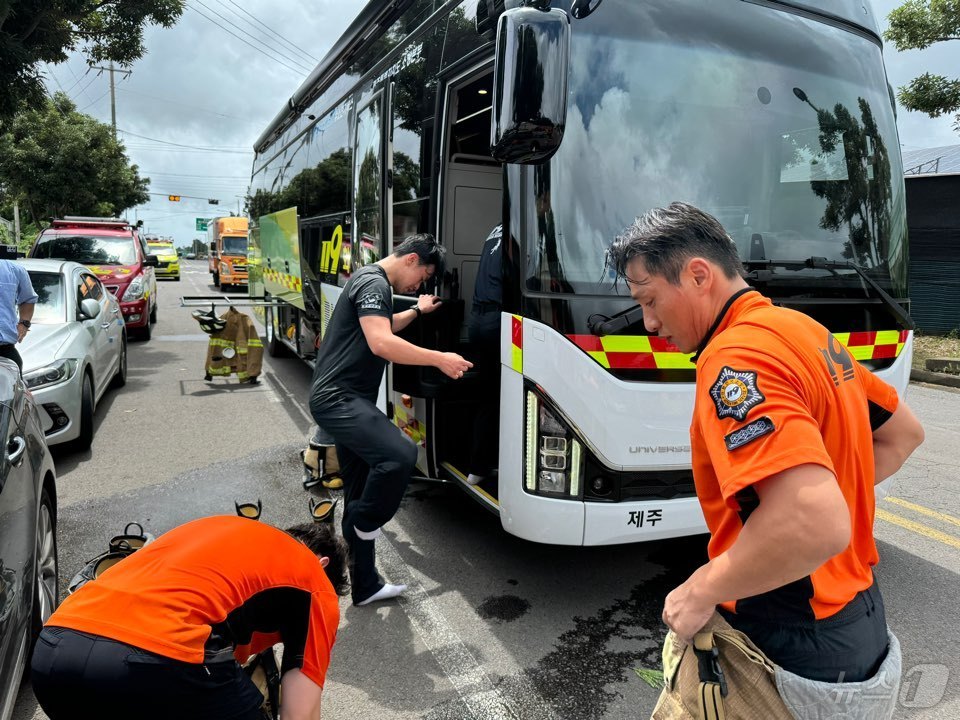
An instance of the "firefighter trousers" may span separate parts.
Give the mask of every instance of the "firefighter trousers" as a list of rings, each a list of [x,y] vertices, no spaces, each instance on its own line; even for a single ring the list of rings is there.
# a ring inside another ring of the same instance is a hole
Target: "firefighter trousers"
[[[344,483],[343,535],[351,550],[350,570],[353,602],[358,603],[376,593],[383,585],[375,566],[375,541],[358,538],[355,531],[372,532],[380,528],[393,517],[399,507],[417,460],[417,448],[369,399],[339,394],[332,398],[316,399],[311,404],[311,410],[317,423],[333,437],[340,465],[340,475]]]

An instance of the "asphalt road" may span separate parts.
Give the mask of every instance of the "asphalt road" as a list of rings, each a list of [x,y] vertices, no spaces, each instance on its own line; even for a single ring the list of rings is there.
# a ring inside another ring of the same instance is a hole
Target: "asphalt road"
[[[452,487],[415,483],[378,546],[381,571],[391,582],[408,582],[411,591],[401,600],[363,609],[342,603],[342,621],[324,694],[324,719],[363,720],[376,718],[580,720],[648,718],[657,694],[635,670],[658,667],[663,628],[659,618],[664,596],[703,561],[705,538],[606,548],[565,548],[532,544],[505,534],[495,518]],[[152,341],[130,343],[128,386],[106,395],[96,412],[97,431],[91,451],[80,454],[58,452],[60,586],[131,519],[157,534],[196,516],[233,512],[234,501],[263,500],[264,520],[283,526],[308,519],[308,493],[301,488],[299,455],[310,426],[306,405],[310,371],[297,360],[267,358],[259,386],[238,385],[236,378],[202,381],[207,337],[179,304],[179,296],[215,293],[204,263],[187,261],[181,281],[161,283],[159,319]],[[907,397],[927,428],[927,442],[893,483],[891,499],[881,501],[876,530],[882,559],[877,573],[886,598],[888,620],[903,643],[905,678],[898,718],[960,718],[960,583],[960,493],[956,492],[960,462],[960,393],[915,384]],[[27,686],[23,689],[13,718],[44,718]]]

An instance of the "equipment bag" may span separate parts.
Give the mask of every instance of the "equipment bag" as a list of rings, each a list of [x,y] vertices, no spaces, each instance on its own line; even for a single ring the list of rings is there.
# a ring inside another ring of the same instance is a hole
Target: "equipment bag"
[[[891,632],[887,656],[874,678],[858,683],[827,683],[809,680],[785,671],[770,660],[742,633],[734,629],[718,614],[714,614],[703,630],[695,635],[693,644],[689,645],[669,631],[663,647],[664,687],[650,720],[886,720],[892,717],[899,687],[901,666],[900,645]]]

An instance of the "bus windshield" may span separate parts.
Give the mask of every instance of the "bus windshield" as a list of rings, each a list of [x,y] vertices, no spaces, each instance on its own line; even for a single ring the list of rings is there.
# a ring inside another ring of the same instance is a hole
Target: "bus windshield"
[[[247,236],[239,237],[223,236],[222,241],[223,247],[222,254],[227,255],[234,255],[247,256]]]
[[[524,169],[519,176],[526,203],[514,203],[526,249],[526,291],[574,294],[629,294],[623,284],[615,284],[603,254],[614,236],[642,212],[680,199],[714,214],[725,226],[745,261],[824,259],[857,264],[894,297],[905,297],[907,257],[902,175],[893,110],[879,47],[866,36],[768,7],[746,3],[705,3],[688,0],[609,0],[587,18],[574,24],[570,57],[568,114],[563,145],[549,163]],[[817,284],[863,289],[858,274],[797,268],[779,272],[794,292],[816,292]]]

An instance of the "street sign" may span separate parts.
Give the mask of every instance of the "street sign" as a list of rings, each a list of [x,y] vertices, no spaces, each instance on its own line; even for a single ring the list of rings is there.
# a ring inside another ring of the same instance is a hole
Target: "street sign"
[[[203,232],[207,231],[207,227],[208,219],[204,218],[196,218],[196,231]]]

